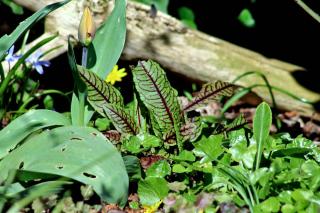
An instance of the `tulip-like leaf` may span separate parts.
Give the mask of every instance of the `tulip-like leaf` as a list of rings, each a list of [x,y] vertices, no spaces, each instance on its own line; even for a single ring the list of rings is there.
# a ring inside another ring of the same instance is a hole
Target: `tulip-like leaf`
[[[102,200],[111,203],[117,203],[123,206],[127,202],[128,184],[128,177],[124,163],[120,154],[114,146],[98,131],[92,128],[84,127],[67,126],[65,127],[59,127],[52,130],[45,131],[38,135],[31,136],[20,146],[8,154],[5,158],[0,161],[0,182],[6,180],[10,171],[17,169],[33,172],[52,174],[70,178],[85,184],[91,185],[96,193],[100,196]]]
[[[105,104],[103,107],[105,113],[112,122],[115,127],[120,133],[129,134],[133,134],[135,135],[139,133],[139,129],[133,117],[122,107],[118,106],[114,104]]]
[[[169,137],[171,141],[175,140],[175,141],[181,142],[180,129],[180,123],[181,119],[180,114],[180,106],[177,97],[177,91],[172,88],[167,78],[163,69],[158,64],[151,60],[147,61],[139,61],[137,67],[133,69],[133,77],[136,87],[141,99],[152,115],[151,116],[153,123],[157,122],[156,129],[154,126],[155,133],[158,137],[163,138],[165,142]],[[169,142],[171,144],[173,142]]]
[[[105,78],[112,69],[117,62],[122,52],[125,43],[126,33],[126,0],[116,0],[114,8],[112,12],[105,21],[96,32],[95,37],[92,43],[89,47],[88,60],[88,67],[100,77]]]
[[[98,75],[88,70],[81,66],[78,66],[79,73],[81,78],[83,81],[87,86],[88,95],[88,99],[91,104],[96,111],[103,116],[105,116],[105,114],[103,108],[107,103],[115,104],[116,105],[123,106],[123,99],[120,92],[114,87],[110,84],[104,81],[98,77]]]
[[[227,96],[228,97],[232,96],[236,87],[236,86],[226,82],[218,81],[214,81],[216,82],[209,83],[204,85],[198,94],[194,97],[193,101],[186,106],[184,107],[183,111],[187,112],[190,111],[194,110],[195,108],[203,106],[207,104],[212,101],[216,101],[223,96]]]

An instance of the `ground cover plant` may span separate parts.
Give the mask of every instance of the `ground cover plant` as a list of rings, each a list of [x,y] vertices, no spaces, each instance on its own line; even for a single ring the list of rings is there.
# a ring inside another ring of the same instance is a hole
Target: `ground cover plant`
[[[268,103],[262,102],[257,107],[252,121],[248,120],[241,114],[229,120],[222,113],[216,117],[204,115],[198,111],[212,102],[226,103],[223,113],[238,99],[251,89],[241,88],[231,83],[219,81],[206,83],[192,95],[186,91],[186,97],[180,97],[177,90],[170,83],[163,68],[154,60],[141,60],[131,66],[132,82],[130,95],[127,88],[120,88],[113,84],[127,74],[116,65],[123,49],[126,35],[125,0],[117,0],[112,13],[99,29],[95,27],[90,10],[86,8],[80,21],[78,40],[70,35],[68,39],[68,59],[75,89],[69,95],[55,90],[39,91],[37,83],[29,78],[30,72],[37,71],[40,75],[50,63],[41,58],[47,54],[39,52],[39,48],[52,40],[55,36],[44,39],[29,50],[24,51],[29,29],[38,21],[52,11],[67,4],[68,0],[48,6],[34,14],[18,26],[13,33],[0,38],[0,59],[11,65],[7,74],[1,65],[0,100],[1,120],[6,122],[0,134],[0,210],[6,212],[42,212],[107,212],[113,210],[132,212],[313,212],[319,212],[320,194],[320,151],[316,144],[301,135],[294,137],[285,132],[270,134],[271,125],[277,120]],[[52,92],[70,99],[70,112],[56,112],[50,103]],[[21,50],[15,53],[13,44],[23,37]],[[38,104],[37,97],[42,97],[44,110]],[[271,95],[274,88],[265,80]]]

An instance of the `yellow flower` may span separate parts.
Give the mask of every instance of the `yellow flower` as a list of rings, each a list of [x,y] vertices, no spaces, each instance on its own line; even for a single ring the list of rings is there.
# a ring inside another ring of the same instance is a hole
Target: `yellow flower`
[[[125,68],[123,68],[119,70],[118,69],[118,65],[115,65],[113,68],[113,69],[109,74],[106,79],[106,82],[111,83],[113,85],[114,85],[116,81],[121,81],[123,77],[124,77],[128,74],[125,72]]]
[[[160,200],[160,201],[156,203],[151,206],[143,206],[144,212],[145,213],[153,213],[157,211],[159,207],[162,202],[162,200]]]
[[[88,46],[92,41],[94,37],[96,30],[95,24],[89,8],[87,6],[84,11],[79,25],[78,34],[78,38],[81,43],[86,46]]]

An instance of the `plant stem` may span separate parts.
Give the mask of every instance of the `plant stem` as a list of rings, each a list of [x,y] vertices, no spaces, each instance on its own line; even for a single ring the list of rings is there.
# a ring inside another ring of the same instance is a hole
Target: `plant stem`
[[[320,23],[320,16],[315,12],[301,0],[294,0],[301,8],[313,18],[318,22]]]
[[[87,66],[87,60],[88,52],[88,48],[84,46],[82,50],[82,66],[86,68]]]
[[[85,102],[86,96],[85,92],[82,91],[81,92],[79,88],[78,89],[79,106],[79,121],[81,126],[85,125],[84,124],[85,110]],[[87,59],[88,51],[87,47],[84,46],[82,50],[82,63],[81,63],[84,68],[88,67],[87,66]]]

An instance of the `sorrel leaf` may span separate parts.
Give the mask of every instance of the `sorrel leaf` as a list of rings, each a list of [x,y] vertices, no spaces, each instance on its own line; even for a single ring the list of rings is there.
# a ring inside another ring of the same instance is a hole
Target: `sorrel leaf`
[[[216,82],[209,83],[204,85],[198,94],[194,97],[193,101],[186,106],[184,107],[183,111],[187,112],[190,111],[194,110],[195,108],[203,106],[207,104],[212,101],[216,101],[223,96],[227,96],[228,97],[232,96],[236,87],[233,85],[229,83],[220,81],[214,81]]]
[[[114,104],[105,104],[103,107],[105,113],[112,122],[116,129],[121,133],[129,134],[133,134],[135,135],[139,133],[139,129],[133,117],[122,107],[118,106]]]
[[[189,140],[192,142],[196,140],[198,138],[202,131],[202,127],[201,118],[199,117],[197,117],[192,119],[188,121],[187,122],[187,123],[181,127],[180,131],[183,138],[183,141]]]
[[[88,95],[88,99],[90,103],[97,112],[103,116],[105,116],[105,114],[103,108],[107,103],[111,103],[119,106],[123,106],[123,99],[121,93],[114,87],[110,84],[99,78],[98,75],[88,70],[81,66],[78,66],[79,73],[81,78],[83,81],[87,86]]]
[[[139,93],[140,98],[147,108],[151,113],[153,118],[153,122],[158,124],[154,129],[157,136],[166,140],[167,135],[173,136],[169,133],[174,133],[174,137],[173,140],[181,141],[180,130],[180,108],[179,103],[177,97],[177,91],[172,88],[167,78],[163,69],[155,62],[151,60],[146,61],[139,61],[137,67],[133,69],[133,77],[136,88]]]

